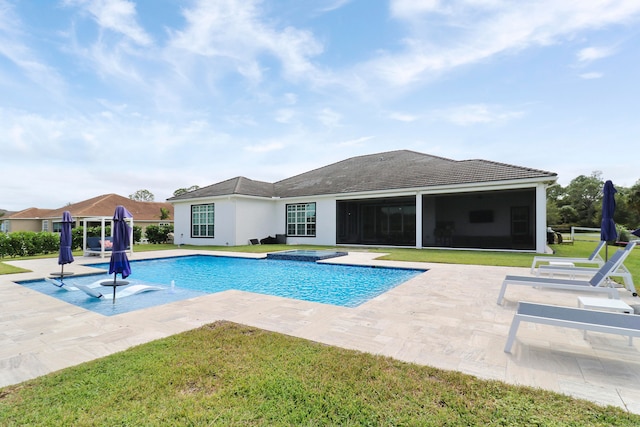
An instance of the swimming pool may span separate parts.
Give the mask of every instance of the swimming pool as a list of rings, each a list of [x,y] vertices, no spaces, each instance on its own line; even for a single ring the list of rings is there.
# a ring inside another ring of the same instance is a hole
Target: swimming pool
[[[133,284],[149,284],[165,286],[164,290],[144,293],[116,300],[115,305],[91,298],[81,291],[64,291],[42,280],[23,282],[21,284],[107,316],[183,299],[232,289],[348,307],[355,307],[424,272],[426,270],[396,268],[353,266],[284,260],[256,259],[201,255],[180,257],[164,258],[131,262],[132,274],[126,279]],[[100,279],[107,280],[111,276],[105,274],[64,278],[66,283],[71,286],[75,283],[88,284]],[[91,266],[108,270],[108,263],[91,264]],[[172,281],[176,287],[171,287]]]

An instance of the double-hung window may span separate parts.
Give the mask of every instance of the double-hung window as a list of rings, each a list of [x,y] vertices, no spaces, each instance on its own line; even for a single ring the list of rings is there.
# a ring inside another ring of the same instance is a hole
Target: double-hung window
[[[314,237],[316,234],[316,203],[305,203],[301,204],[292,204],[286,205],[287,223],[287,236],[309,236]]]
[[[192,237],[214,237],[215,212],[215,208],[214,204],[204,204],[200,205],[191,205],[191,231]]]

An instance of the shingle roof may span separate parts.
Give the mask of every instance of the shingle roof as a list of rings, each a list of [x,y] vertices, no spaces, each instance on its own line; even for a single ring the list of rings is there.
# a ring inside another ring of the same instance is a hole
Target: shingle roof
[[[275,195],[274,190],[274,184],[261,181],[252,180],[245,177],[236,177],[230,179],[185,193],[181,195],[170,198],[167,200],[174,200],[216,196],[237,194],[264,197],[271,197]]]
[[[50,209],[44,209],[32,207],[21,211],[15,212],[9,215],[4,216],[3,219],[26,219],[43,218],[47,218],[51,215],[48,214],[53,211]]]
[[[74,218],[78,218],[108,216],[112,216],[116,206],[121,205],[131,212],[135,220],[140,221],[159,221],[160,217],[160,209],[164,208],[168,210],[170,215],[168,220],[173,220],[173,205],[165,202],[145,202],[135,201],[125,197],[115,194],[105,194],[60,208],[56,209],[44,209],[30,208],[16,213],[8,217],[8,219],[53,218],[61,218],[64,211],[70,211]]]
[[[168,200],[178,200],[184,198],[237,194],[264,196],[292,197],[390,190],[424,188],[447,185],[458,185],[527,179],[545,179],[555,181],[557,174],[551,172],[479,159],[458,161],[407,150],[399,150],[375,154],[354,157],[270,184],[263,182],[252,181],[241,177],[219,183]],[[245,180],[255,183],[264,193],[248,192],[250,187],[242,184]]]

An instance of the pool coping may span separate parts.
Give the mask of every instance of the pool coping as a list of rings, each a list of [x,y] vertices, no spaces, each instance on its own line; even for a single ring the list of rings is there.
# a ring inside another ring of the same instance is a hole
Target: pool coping
[[[526,288],[509,290],[504,306],[498,306],[495,302],[502,280],[506,274],[530,274],[526,268],[398,262],[375,259],[383,254],[350,251],[346,258],[350,265],[367,265],[426,269],[430,270],[355,308],[347,308],[237,291],[227,291],[108,317],[84,310],[13,283],[13,281],[44,277],[59,268],[55,258],[3,262],[34,271],[0,276],[0,386],[13,384],[123,350],[130,347],[221,320],[226,320],[345,348],[383,355],[409,362],[462,372],[480,377],[547,389],[640,413],[640,354],[637,343],[630,347],[624,337],[593,333],[585,340],[581,332],[541,325],[528,326],[520,331],[511,355],[504,353],[503,349],[517,302],[521,300],[574,306],[581,293]],[[191,254],[218,254],[214,251],[179,250],[134,253],[131,260]],[[96,261],[93,257],[78,257],[68,269],[78,274],[93,269],[82,263]],[[219,252],[221,256],[260,258],[265,254]],[[630,304],[638,301],[623,291],[623,300]]]

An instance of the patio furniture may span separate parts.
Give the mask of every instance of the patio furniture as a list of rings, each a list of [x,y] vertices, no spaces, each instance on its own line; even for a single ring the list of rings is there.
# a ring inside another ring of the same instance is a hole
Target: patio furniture
[[[519,302],[517,310],[512,321],[504,351],[510,353],[521,321],[577,329],[585,331],[591,331],[622,335],[630,337],[640,337],[640,316],[618,313],[592,310],[581,308],[575,308],[525,302]]]
[[[547,288],[566,290],[575,290],[598,293],[606,293],[611,298],[619,298],[618,290],[614,287],[607,286],[607,280],[612,272],[616,270],[630,252],[631,248],[628,247],[623,250],[616,251],[604,265],[599,269],[595,273],[589,281],[580,280],[535,277],[527,276],[515,276],[509,275],[505,277],[496,303],[501,304],[503,300],[506,289],[508,285],[522,285],[534,287]]]
[[[537,264],[541,262],[546,262],[550,263],[555,262],[566,262],[588,264],[595,264],[599,267],[603,265],[606,262],[600,257],[599,252],[604,246],[606,242],[601,240],[597,246],[588,258],[582,258],[541,256],[535,256],[532,262],[531,269],[531,273],[534,274]]]
[[[539,266],[536,275],[538,277],[543,274],[548,274],[551,278],[556,274],[560,274],[569,275],[571,279],[582,276],[592,277],[599,269],[592,267],[577,267],[569,265],[559,265],[551,263],[548,265],[543,265]],[[609,274],[610,277],[618,277],[622,279],[625,285],[626,289],[632,292],[633,296],[638,296],[634,284],[632,274],[623,263],[620,263],[616,269]],[[636,245],[636,242],[631,242],[627,244],[627,249],[630,250]]]
[[[104,238],[104,241],[99,237],[91,236],[93,237],[87,237],[86,243],[87,247],[84,251],[84,256],[93,255],[99,255],[105,252],[111,253],[112,249],[112,237],[110,236]]]
[[[131,285],[131,286],[123,290],[118,293],[118,297],[122,298],[144,292],[151,291],[161,290],[165,289],[164,287],[147,285]],[[96,289],[91,288],[85,285],[76,285],[78,289],[82,290],[84,292],[88,295],[95,298],[105,299],[108,297],[112,297],[112,294],[103,294]],[[111,286],[110,284],[107,286]]]

